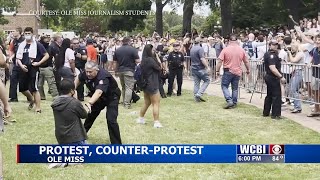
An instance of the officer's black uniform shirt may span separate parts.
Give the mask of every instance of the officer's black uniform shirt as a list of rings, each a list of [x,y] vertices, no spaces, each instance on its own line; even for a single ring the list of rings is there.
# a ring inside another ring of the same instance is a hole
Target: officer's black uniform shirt
[[[183,53],[182,53],[178,51],[178,52],[173,51],[169,53],[168,60],[168,65],[170,69],[182,68],[183,66],[184,58]]]
[[[100,97],[100,99],[104,99],[104,100],[112,98],[111,99],[115,96],[115,95],[120,96],[121,92],[120,89],[119,89],[116,81],[111,74],[102,68],[100,67],[96,77],[93,79],[88,79],[85,72],[82,72],[78,77],[80,82],[85,82],[86,85],[90,92],[89,91],[89,96],[92,96],[97,89],[101,90],[103,93]]]
[[[79,69],[84,69],[85,65],[86,61],[87,62],[86,60],[82,60],[82,56],[87,55],[87,51],[85,47],[80,47],[76,49],[74,49],[75,53],[75,67]],[[79,53],[81,54],[81,58],[76,57],[76,54]]]
[[[275,65],[276,69],[281,73],[281,62],[278,56],[277,52],[269,50],[264,56],[264,60],[266,72],[266,74],[274,77],[277,78],[277,76],[273,74],[269,67],[271,65]]]

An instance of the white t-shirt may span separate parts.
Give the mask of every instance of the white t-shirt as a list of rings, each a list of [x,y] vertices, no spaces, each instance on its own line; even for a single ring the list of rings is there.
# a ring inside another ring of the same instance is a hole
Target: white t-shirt
[[[67,47],[65,54],[65,61],[64,66],[70,68],[71,68],[70,64],[70,60],[75,60],[74,51],[72,49],[68,48]]]
[[[264,55],[267,51],[268,49],[267,45],[263,45],[265,46],[258,46],[257,49],[257,60],[263,60]]]
[[[310,54],[310,53],[314,47],[314,45],[309,43],[306,43],[301,45],[303,50],[304,50],[304,63],[308,64],[309,63],[311,62],[312,58]]]
[[[278,56],[279,56],[279,57],[282,61],[281,72],[287,74],[291,74],[292,70],[292,68],[288,65],[284,63],[288,63],[288,55],[286,51],[283,50],[285,49],[281,49]]]
[[[202,47],[204,51],[204,53],[208,53],[209,52],[209,48],[208,43],[202,43]]]

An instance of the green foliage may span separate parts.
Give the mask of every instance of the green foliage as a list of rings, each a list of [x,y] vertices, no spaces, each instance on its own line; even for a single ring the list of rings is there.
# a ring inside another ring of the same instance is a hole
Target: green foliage
[[[214,27],[218,25],[217,23],[218,21],[221,22],[220,11],[216,10],[214,10],[206,19],[204,23],[201,26],[201,30],[205,33],[203,34],[209,35],[211,34],[216,30],[218,29]]]
[[[180,35],[183,27],[182,28],[182,24],[178,24],[178,25],[172,27],[168,30],[170,31],[172,35]]]
[[[4,8],[6,12],[11,12],[15,11],[15,8],[19,7],[19,0],[0,0],[0,25],[8,24],[10,22],[6,19],[5,18],[2,13],[2,8]]]
[[[132,32],[136,27],[142,27],[145,25],[143,20],[148,16],[144,15],[122,15],[120,16],[110,16],[108,20],[108,24],[107,26],[108,30],[110,30],[114,32],[121,30]],[[142,10],[149,11],[151,8],[151,1],[147,0],[134,1],[122,0],[116,0],[112,3],[113,2],[108,2],[108,5],[113,8],[108,8],[108,9],[124,11],[122,10]]]

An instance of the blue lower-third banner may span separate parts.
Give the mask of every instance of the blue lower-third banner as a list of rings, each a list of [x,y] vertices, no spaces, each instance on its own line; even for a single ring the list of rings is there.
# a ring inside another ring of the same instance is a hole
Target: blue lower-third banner
[[[256,145],[258,144],[224,145],[189,145],[185,144],[179,145],[175,144],[171,145],[167,145],[17,145],[17,163],[320,163],[320,145],[290,145],[268,144]]]

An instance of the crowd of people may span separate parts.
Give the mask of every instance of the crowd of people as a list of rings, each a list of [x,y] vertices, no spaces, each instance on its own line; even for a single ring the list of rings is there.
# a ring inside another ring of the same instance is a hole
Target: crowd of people
[[[313,117],[320,116],[320,108],[318,104],[320,97],[319,93],[320,75],[318,65],[320,61],[320,36],[311,28],[318,28],[302,22],[291,30],[282,29],[275,33],[271,32],[244,30],[223,38],[216,32],[208,36],[195,30],[181,37],[168,35],[161,37],[155,32],[150,38],[142,35],[121,37],[113,37],[101,36],[97,33],[91,34],[84,38],[65,39],[60,33],[36,37],[30,27],[23,29],[18,26],[6,43],[1,44],[0,67],[1,82],[0,87],[1,108],[0,131],[4,131],[4,125],[14,122],[10,117],[11,113],[10,103],[19,102],[18,95],[18,90],[25,96],[29,103],[28,108],[37,114],[41,114],[41,101],[46,100],[49,93],[54,99],[52,105],[55,122],[55,134],[59,144],[86,144],[87,134],[100,112],[107,107],[106,116],[111,144],[122,144],[120,128],[117,122],[119,103],[125,108],[130,109],[140,98],[140,91],[143,91],[144,102],[136,122],[141,125],[146,123],[145,116],[147,109],[152,105],[154,128],[163,128],[160,118],[160,104],[161,98],[168,98],[174,95],[179,96],[183,95],[182,88],[183,76],[192,75],[194,84],[193,98],[196,103],[205,102],[204,94],[211,81],[216,80],[221,81],[221,88],[226,101],[225,109],[237,108],[238,99],[238,90],[240,81],[244,81],[247,92],[254,92],[256,88],[256,74],[265,81],[267,88],[263,116],[269,116],[273,119],[281,119],[281,104],[288,103],[293,105],[291,113],[302,113],[301,101],[303,92],[307,92],[308,99],[312,104],[314,111],[308,116]],[[64,167],[68,164],[53,164],[49,167]],[[9,94],[5,92],[5,84],[9,81]],[[48,92],[44,91],[44,84],[46,80],[48,87]],[[119,78],[120,86],[118,86],[116,78]],[[167,93],[163,87],[167,83]],[[228,92],[231,84],[232,93]],[[84,125],[80,119],[85,119]]]

